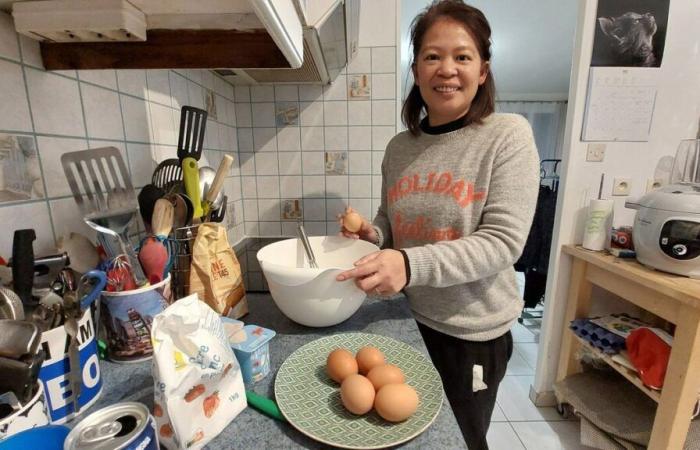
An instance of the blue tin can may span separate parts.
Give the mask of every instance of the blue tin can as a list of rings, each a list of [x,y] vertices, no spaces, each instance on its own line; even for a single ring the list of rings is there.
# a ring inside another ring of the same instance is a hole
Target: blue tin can
[[[6,438],[0,441],[0,450],[24,450],[31,449],[54,450],[63,450],[64,441],[71,430],[65,426],[59,425],[47,425],[26,430]]]
[[[65,440],[64,450],[159,450],[159,444],[156,432],[156,426],[154,418],[150,414],[146,406],[137,402],[126,402],[116,404],[99,410],[91,414],[81,421],[69,434]]]
[[[77,336],[79,352],[79,360],[82,383],[80,394],[77,402],[71,401],[73,397],[70,384],[71,363],[68,352],[70,339],[63,326],[52,329],[42,333],[41,344],[46,356],[39,373],[39,378],[44,388],[51,424],[61,424],[72,419],[95,402],[101,393],[103,385],[100,370],[94,321],[89,307],[78,321],[78,332]]]

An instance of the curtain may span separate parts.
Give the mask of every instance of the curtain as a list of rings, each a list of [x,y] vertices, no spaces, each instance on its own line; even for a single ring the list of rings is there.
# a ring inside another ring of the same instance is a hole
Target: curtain
[[[543,102],[529,101],[500,101],[496,103],[496,111],[504,113],[515,113],[520,114],[526,118],[532,127],[540,159],[561,159],[566,116],[567,102],[563,101],[547,101]]]

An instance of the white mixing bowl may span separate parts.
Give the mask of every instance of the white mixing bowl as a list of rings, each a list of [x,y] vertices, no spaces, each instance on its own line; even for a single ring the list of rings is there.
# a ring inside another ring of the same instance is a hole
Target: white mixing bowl
[[[290,319],[303,325],[314,327],[323,327],[337,324],[349,318],[361,305],[367,295],[356,286],[353,279],[339,282],[334,279],[342,271],[353,268],[354,262],[366,255],[379,250],[377,246],[368,242],[336,236],[308,237],[319,268],[314,269],[310,267],[300,240],[293,238],[269,244],[258,251],[257,258],[268,282],[273,299],[280,310]]]

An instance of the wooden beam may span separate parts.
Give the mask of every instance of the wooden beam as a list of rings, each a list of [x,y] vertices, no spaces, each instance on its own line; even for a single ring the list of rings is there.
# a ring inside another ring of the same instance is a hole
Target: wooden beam
[[[95,69],[159,69],[184,68],[290,68],[289,64],[268,33],[264,30],[148,30],[146,42],[121,42],[61,43],[41,42],[42,59],[46,70]]]

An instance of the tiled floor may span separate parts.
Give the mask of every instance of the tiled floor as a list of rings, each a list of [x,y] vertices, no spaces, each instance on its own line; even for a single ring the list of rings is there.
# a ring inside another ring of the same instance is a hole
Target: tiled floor
[[[537,407],[529,400],[529,391],[534,378],[538,346],[539,331],[537,323],[526,321],[525,325],[517,324],[512,331],[514,340],[514,352],[509,364],[506,375],[500,386],[496,406],[487,438],[491,450],[556,450],[560,449],[573,450],[591,449],[580,444],[579,422],[575,420],[566,421],[551,407]]]

